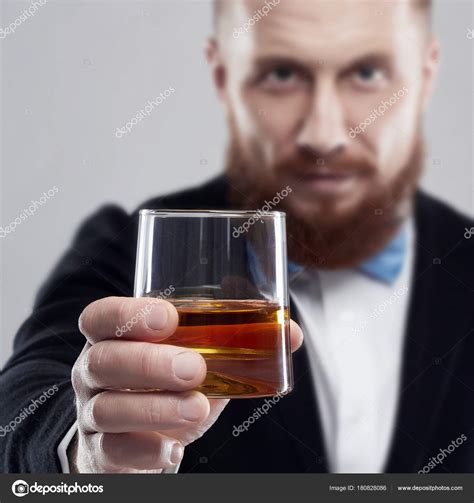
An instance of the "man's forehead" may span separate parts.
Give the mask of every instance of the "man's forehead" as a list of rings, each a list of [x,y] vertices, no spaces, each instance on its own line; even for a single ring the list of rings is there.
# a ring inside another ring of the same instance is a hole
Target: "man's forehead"
[[[264,3],[260,0],[238,0],[232,4],[232,26],[241,27],[252,18],[257,19],[243,36],[254,40],[253,46],[262,55],[276,53],[305,58],[334,59],[338,57],[349,57],[358,51],[373,52],[390,51],[396,46],[416,43],[415,31],[420,29],[409,0],[281,0],[277,2],[267,1],[266,16],[262,10]]]
[[[378,16],[379,21],[399,16],[406,13],[412,9],[413,0],[266,0],[227,0],[239,15],[249,18],[258,11],[261,15],[259,20],[265,20],[266,14],[271,17],[284,17],[289,16],[311,23],[330,23],[334,25],[338,22],[342,23],[346,21],[351,22],[367,20]]]

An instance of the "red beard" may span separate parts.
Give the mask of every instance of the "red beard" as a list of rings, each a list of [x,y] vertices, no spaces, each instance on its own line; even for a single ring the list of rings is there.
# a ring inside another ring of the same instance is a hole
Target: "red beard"
[[[366,198],[350,211],[343,214],[334,212],[331,207],[331,201],[321,201],[320,210],[303,212],[295,209],[295,192],[283,198],[274,209],[287,212],[288,258],[292,261],[306,266],[330,269],[339,269],[357,266],[378,252],[392,239],[411,210],[414,197],[422,170],[424,151],[422,137],[418,134],[415,141],[410,158],[403,168],[389,184],[377,182],[377,169],[362,161],[354,161],[350,167],[370,180],[370,198]],[[275,167],[271,174],[261,171],[261,160],[251,162],[238,143],[235,134],[228,151],[227,174],[230,185],[230,202],[234,207],[242,209],[259,209],[285,187],[285,173],[302,173],[310,166],[306,153]],[[313,159],[310,163],[314,169],[317,159]]]

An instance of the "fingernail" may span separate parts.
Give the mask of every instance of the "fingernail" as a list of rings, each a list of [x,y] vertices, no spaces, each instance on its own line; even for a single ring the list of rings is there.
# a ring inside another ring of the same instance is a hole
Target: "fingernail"
[[[198,353],[189,351],[180,353],[173,358],[172,367],[174,373],[177,378],[184,380],[189,381],[195,378],[200,369],[202,365],[202,357]]]
[[[170,461],[172,464],[176,464],[180,462],[183,456],[184,450],[182,444],[176,442],[173,445],[170,456]]]
[[[192,396],[182,400],[179,404],[179,413],[185,420],[190,421],[196,421],[202,416],[200,409],[201,409],[200,404],[200,399],[196,396]]]
[[[168,319],[168,312],[165,306],[159,304],[154,306],[146,316],[146,323],[149,328],[153,330],[162,330],[166,326]]]

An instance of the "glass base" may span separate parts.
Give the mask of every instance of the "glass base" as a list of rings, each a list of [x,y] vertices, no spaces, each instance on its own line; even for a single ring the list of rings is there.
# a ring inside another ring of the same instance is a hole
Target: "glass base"
[[[275,396],[279,393],[286,394],[291,391],[291,388],[280,390],[266,383],[253,380],[246,380],[242,378],[233,377],[216,372],[208,372],[205,381],[196,390],[211,398],[244,398],[267,397]]]

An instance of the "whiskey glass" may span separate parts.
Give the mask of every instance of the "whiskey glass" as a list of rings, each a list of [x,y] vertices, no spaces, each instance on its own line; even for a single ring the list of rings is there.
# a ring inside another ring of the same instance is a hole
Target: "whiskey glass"
[[[293,385],[289,331],[290,321],[288,294],[285,213],[272,211],[164,210],[144,209],[139,212],[139,223],[134,292],[135,297],[147,297],[166,300],[175,306],[179,315],[178,328],[173,335],[157,343],[173,345],[196,350],[204,357],[207,365],[207,379],[196,389],[209,397],[230,398],[262,397],[289,393]]]

